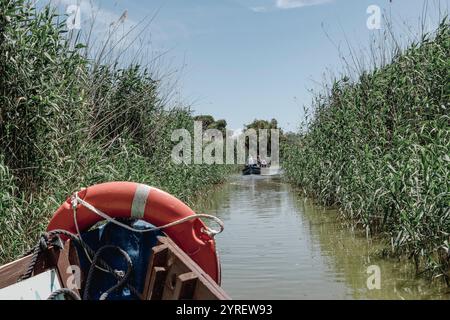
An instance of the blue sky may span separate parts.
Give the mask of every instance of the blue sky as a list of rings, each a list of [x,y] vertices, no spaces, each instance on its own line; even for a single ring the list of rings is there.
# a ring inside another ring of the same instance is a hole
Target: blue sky
[[[267,119],[276,118],[284,130],[296,130],[302,116],[302,106],[310,103],[312,96],[309,89],[317,89],[327,69],[337,72],[343,70],[337,45],[345,52],[347,40],[356,48],[366,47],[372,37],[384,30],[369,30],[365,24],[370,15],[366,12],[369,5],[378,5],[384,12],[389,14],[398,26],[397,34],[407,36],[407,29],[402,23],[415,27],[419,26],[419,18],[422,14],[425,0],[368,0],[155,0],[149,1],[135,0],[93,1],[103,22],[113,21],[127,11],[125,29],[147,16],[157,15],[150,26],[151,42],[144,42],[152,52],[165,52],[162,73],[177,70],[178,87],[183,101],[191,105],[196,113],[212,114],[215,118],[226,118],[230,128],[239,128],[257,118]],[[437,7],[448,10],[449,0],[428,0],[430,26],[434,25],[437,15]],[[64,5],[72,3],[76,4],[77,0],[63,0]]]

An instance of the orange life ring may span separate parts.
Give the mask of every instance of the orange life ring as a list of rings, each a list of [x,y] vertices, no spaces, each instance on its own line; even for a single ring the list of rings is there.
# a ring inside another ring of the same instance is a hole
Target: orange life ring
[[[158,227],[195,214],[195,212],[180,200],[169,194],[156,188],[141,184],[129,182],[110,182],[92,186],[78,192],[78,197],[92,205],[96,208],[114,218],[127,218],[131,217],[145,220],[153,225]],[[215,281],[220,285],[220,265],[216,251],[214,239],[204,232],[205,226],[201,220],[197,218],[164,229],[165,233],[187,254]],[[71,198],[68,198],[55,213],[48,226],[47,230],[63,229],[76,234]],[[78,204],[77,211],[77,222],[80,231],[84,231],[103,219],[85,207]]]

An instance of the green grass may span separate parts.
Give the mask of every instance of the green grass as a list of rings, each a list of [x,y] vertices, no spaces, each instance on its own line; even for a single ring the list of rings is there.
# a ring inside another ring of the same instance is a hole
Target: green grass
[[[88,48],[72,33],[66,33],[64,17],[59,16],[50,6],[38,10],[26,0],[0,0],[0,232],[0,263],[12,260],[35,242],[39,234],[44,230],[53,212],[71,193],[83,187],[107,181],[136,181],[159,187],[192,204],[196,197],[205,192],[211,185],[221,183],[232,169],[227,166],[187,165],[174,165],[170,157],[173,144],[170,140],[172,130],[182,128],[193,130],[193,116],[189,108],[177,106],[171,107],[170,102],[162,92],[160,79],[155,79],[150,66],[136,64],[127,66],[109,56],[102,59],[91,60],[84,55]]]
[[[386,240],[386,253],[408,257],[414,260],[418,272],[449,280],[450,190],[450,45],[449,23],[446,17],[434,35],[424,36],[422,40],[396,55],[390,64],[362,73],[357,81],[351,82],[346,76],[333,84],[330,91],[317,96],[314,101],[313,114],[306,124],[306,130],[298,136],[297,140],[283,146],[284,166],[288,178],[323,205],[339,207],[344,215],[362,225],[371,234],[383,235]]]

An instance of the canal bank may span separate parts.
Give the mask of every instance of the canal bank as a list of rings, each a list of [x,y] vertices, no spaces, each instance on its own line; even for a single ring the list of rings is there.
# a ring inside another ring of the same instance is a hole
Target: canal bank
[[[425,280],[415,277],[414,267],[403,261],[382,259],[377,254],[383,245],[374,240],[369,240],[358,230],[352,229],[342,223],[336,211],[316,206],[300,196],[294,188],[279,178],[251,176],[233,176],[228,183],[213,191],[208,198],[197,204],[196,211],[218,215],[225,223],[225,231],[216,238],[222,265],[223,288],[235,299],[450,299],[450,295],[445,287],[430,284]],[[369,266],[378,266],[380,271],[380,289],[370,290],[367,286],[367,280],[372,274],[367,274]]]

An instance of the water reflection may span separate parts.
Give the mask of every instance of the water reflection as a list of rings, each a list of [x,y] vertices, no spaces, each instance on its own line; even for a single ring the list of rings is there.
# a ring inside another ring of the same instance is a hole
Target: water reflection
[[[223,288],[235,299],[405,299],[450,298],[445,288],[437,286],[430,287],[427,282],[415,278],[413,270],[409,264],[377,258],[376,251],[380,248],[380,244],[373,241],[369,241],[358,232],[343,226],[339,220],[335,211],[319,208],[302,198],[287,184],[278,178],[254,176],[236,176],[228,183],[197,205],[197,211],[215,214],[225,221],[225,232],[218,236],[218,244],[222,265]],[[381,290],[368,290],[366,283],[368,275],[366,272],[369,265],[378,265],[381,270]]]

